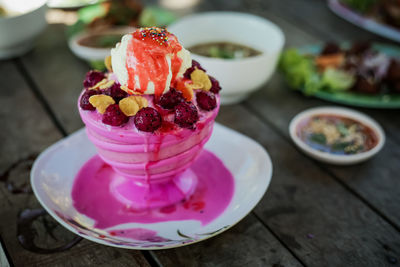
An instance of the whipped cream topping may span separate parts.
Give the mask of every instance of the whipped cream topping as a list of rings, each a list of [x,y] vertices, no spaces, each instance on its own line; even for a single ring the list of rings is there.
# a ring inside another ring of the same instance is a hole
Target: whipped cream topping
[[[184,73],[192,64],[190,52],[182,46],[174,35],[163,29],[157,28],[141,28],[131,34],[127,34],[123,36],[121,42],[116,45],[111,51],[111,59],[113,70],[120,84],[135,92],[143,94],[153,94],[160,95],[168,91],[171,85],[177,80],[182,78]]]

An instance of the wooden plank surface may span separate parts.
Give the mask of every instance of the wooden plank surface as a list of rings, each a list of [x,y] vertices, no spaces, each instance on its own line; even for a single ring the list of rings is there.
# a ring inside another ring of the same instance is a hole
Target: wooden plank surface
[[[344,185],[357,194],[369,205],[373,208],[380,211],[397,229],[400,229],[400,214],[396,203],[400,203],[400,185],[397,181],[397,174],[400,170],[400,165],[398,162],[400,147],[396,137],[400,129],[398,126],[399,120],[393,119],[400,116],[400,110],[381,110],[363,109],[355,108],[361,111],[367,113],[381,123],[388,135],[386,145],[382,152],[371,160],[365,163],[348,167],[339,167],[324,165],[323,166],[336,176]],[[257,113],[289,140],[288,131],[288,126],[291,119],[299,112],[307,108],[324,105],[332,105],[332,104],[313,98],[302,96],[300,93],[291,91],[283,81],[283,78],[279,74],[274,76],[270,82],[261,90],[253,94],[253,96],[246,101],[246,105],[253,111]],[[287,39],[287,46],[298,46],[321,42],[322,40],[304,32],[305,27],[300,29],[291,23],[289,18],[282,15],[278,19],[274,15],[276,12],[269,11],[264,11],[264,15],[279,25],[283,30]],[[322,6],[317,13],[321,13],[324,9]],[[320,24],[326,23],[324,19]],[[329,30],[329,24],[325,26]],[[325,17],[330,17],[328,13]],[[335,19],[341,21],[336,16]]]
[[[115,263],[115,266],[148,266],[147,262],[140,252],[112,248],[100,245],[87,241],[83,241],[68,252],[53,254],[38,254],[30,252],[22,248],[17,239],[17,219],[20,212],[28,208],[39,208],[40,206],[35,197],[29,190],[30,168],[37,154],[62,137],[26,83],[13,62],[0,62],[0,73],[8,79],[0,79],[0,117],[4,126],[0,132],[2,143],[0,150],[0,235],[4,241],[5,246],[15,266],[65,266],[68,262],[68,266],[108,266],[108,263]],[[56,246],[65,241],[71,239],[74,235],[49,218],[43,219],[34,223],[35,239],[39,246],[49,247]],[[55,240],[49,235],[44,224],[45,221],[56,226],[54,230]],[[16,193],[8,190],[12,184],[17,188],[27,188],[28,193]]]
[[[364,164],[341,168],[316,163],[297,151],[288,138],[287,127],[290,120],[296,113],[306,108],[328,104],[322,101],[305,97],[288,89],[278,74],[269,83],[243,104],[222,108],[218,121],[253,138],[262,144],[271,154],[274,166],[274,174],[270,189],[254,212],[233,228],[215,238],[190,246],[145,254],[152,263],[168,266],[340,266],[393,266],[400,258],[399,212],[400,184],[395,180],[400,167],[396,160],[400,157],[399,137],[400,121],[392,119],[398,117],[400,111],[378,111],[362,109],[382,123],[389,136],[387,146],[378,156]],[[36,48],[20,60],[0,63],[0,73],[6,74],[7,80],[0,80],[0,118],[6,122],[6,129],[0,135],[6,142],[1,148],[0,173],[4,173],[13,163],[37,153],[60,137],[62,132],[71,133],[83,126],[77,112],[76,101],[81,89],[82,79],[88,68],[86,64],[74,57],[68,49],[63,25],[51,25],[41,37]],[[339,19],[328,11],[324,1],[307,1],[220,0],[201,2],[199,10],[231,10],[249,12],[266,17],[277,23],[284,30],[289,45],[301,45],[333,39],[344,40],[378,38]],[[27,208],[37,208],[38,204],[32,194],[12,194],[0,185],[0,219],[0,233],[16,266],[66,266],[68,260],[75,258],[67,266],[145,266],[149,264],[140,252],[111,248],[84,241],[66,252],[43,255],[28,252],[17,244],[15,219],[21,210]],[[8,175],[10,180],[22,183],[29,178],[29,160],[18,164]],[[38,240],[46,245],[57,243],[47,235],[43,223],[47,218],[35,223],[35,227],[39,230]],[[61,240],[71,238],[71,234],[59,227],[55,231]],[[34,96],[28,86],[37,91],[38,95]]]
[[[256,218],[254,215],[250,214],[234,227],[218,236],[194,245],[162,251],[153,251],[163,266],[233,266],[277,266],[303,266],[295,259],[288,252]]]
[[[314,165],[312,161],[304,155],[298,152],[287,140],[283,138],[271,128],[255,117],[246,108],[239,106],[224,107],[217,120],[247,135],[256,140],[268,150],[271,156],[274,168],[274,175],[267,193],[254,211],[257,215],[289,248],[300,259],[308,266],[385,266],[389,264],[387,257],[399,255],[400,249],[400,233],[368,207],[354,195],[339,184],[328,174]],[[386,245],[391,248],[390,254],[385,250]]]
[[[315,0],[302,0],[296,1],[284,0],[282,1],[271,1],[267,2],[263,1],[255,1],[260,4],[254,10],[262,14],[267,17],[278,15],[279,19],[278,25],[281,26],[287,24],[291,24],[293,29],[286,31],[286,35],[288,42],[288,46],[297,46],[306,45],[331,41],[339,42],[364,41],[378,42],[398,46],[398,44],[362,29],[342,19],[329,10],[325,1]],[[400,130],[400,120],[394,119],[400,116],[400,110],[378,110],[362,108],[358,109],[374,117],[380,121],[388,134],[395,142],[400,143],[400,137],[398,133]],[[303,38],[307,35],[312,36],[312,39],[308,38]],[[301,12],[296,11],[301,9]]]
[[[52,38],[43,37],[35,50],[22,58],[22,63],[25,69],[32,78],[34,82],[60,121],[62,126],[69,133],[83,126],[78,114],[77,113],[76,102],[79,94],[82,89],[82,81],[85,74],[88,70],[87,66],[82,69],[76,67],[72,73],[65,71],[58,73],[56,80],[53,76],[47,76],[46,74],[51,68],[47,69],[47,65],[54,67],[61,58],[69,58],[70,64],[83,64],[80,60],[70,55],[70,51],[64,42],[58,40],[64,38],[63,26],[59,25],[51,25],[43,36],[52,36]],[[241,253],[235,253],[228,257],[223,257],[227,264],[232,263],[247,262],[251,257],[253,263],[271,265],[278,262],[282,262],[290,266],[298,266],[297,260],[265,229],[261,223],[253,218],[253,220],[246,220],[240,223],[241,229],[251,229],[250,235],[255,236],[257,232],[264,233],[264,236],[257,239],[253,238],[245,238],[237,239],[238,243],[230,244],[229,250],[238,251],[242,248],[244,243],[249,247],[259,248],[245,254]],[[174,250],[184,252],[179,259],[183,265],[196,263],[196,258],[185,256],[187,252],[193,250],[192,254],[196,254],[196,251],[206,250],[208,248],[207,244],[201,243],[182,249]],[[208,242],[217,247],[223,247],[226,241],[220,238],[218,239],[213,239]],[[41,49],[42,41],[44,46],[51,46],[53,50],[58,50],[53,56],[46,56],[48,53],[46,49]],[[213,265],[215,259],[204,257],[202,263]],[[42,68],[33,68],[40,61],[43,66]],[[272,245],[273,250],[268,246],[263,245],[266,243]],[[172,262],[175,262],[176,258],[171,256]],[[73,83],[77,88],[70,88]]]
[[[272,154],[276,171],[269,193],[257,208],[257,215],[278,235],[282,242],[301,259],[312,265],[333,263],[345,263],[360,262],[368,266],[368,264],[386,264],[387,260],[384,256],[376,258],[374,262],[367,260],[372,251],[378,251],[383,250],[382,245],[377,245],[375,239],[381,240],[395,251],[400,249],[393,240],[400,237],[396,231],[355,197],[335,182],[330,176],[319,169],[314,167],[311,161],[298,153],[286,140],[275,133],[273,129],[263,124],[244,108],[237,106],[230,108],[222,108],[219,119],[225,124],[233,128],[240,129],[263,144]],[[66,117],[75,106],[75,99],[67,100],[70,96],[65,84],[52,80],[53,87],[41,87],[49,81],[42,80],[38,82],[40,89],[60,118]],[[170,257],[171,262],[186,255],[186,250],[196,249],[203,250],[208,247],[201,243],[192,247],[175,249],[175,255],[158,251],[153,254],[167,262],[166,257]],[[31,67],[35,64],[33,53],[40,53],[38,49],[23,59],[35,82],[40,73]],[[347,252],[349,247],[357,251],[356,256],[349,254],[347,258],[341,256]],[[70,120],[64,126],[69,129],[80,123]],[[285,172],[278,172],[288,168],[291,162],[302,162],[299,166],[293,166]],[[64,99],[63,108],[57,110],[59,99]],[[307,234],[318,235],[318,239],[309,240]],[[360,229],[348,240],[353,228]],[[339,247],[337,243],[348,243],[348,247]],[[331,253],[315,253],[323,248]],[[368,215],[369,220],[359,216],[360,213]],[[346,223],[337,223],[340,216]],[[314,228],[310,227],[310,220],[315,222]],[[329,236],[324,232],[329,224]],[[55,90],[58,92],[50,95],[49,90]],[[306,187],[303,186],[305,180],[310,184]],[[371,242],[363,240],[372,236]],[[348,212],[343,212],[343,207],[347,207]],[[331,237],[335,236],[336,242],[332,242]],[[297,191],[295,199],[293,195],[293,190]],[[63,49],[59,49],[58,54],[62,53]],[[254,259],[260,258],[253,254]],[[190,256],[191,264],[194,258]],[[53,34],[61,31],[52,31]],[[41,57],[35,54],[35,58]],[[286,197],[283,201],[282,196]]]

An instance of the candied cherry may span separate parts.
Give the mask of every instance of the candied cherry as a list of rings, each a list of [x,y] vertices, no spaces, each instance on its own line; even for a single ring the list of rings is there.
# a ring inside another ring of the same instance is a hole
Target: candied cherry
[[[218,81],[218,79],[217,81],[214,77],[210,76],[209,76],[212,86],[210,90],[212,93],[217,94],[218,94],[221,89],[221,87]]]
[[[198,121],[199,118],[197,109],[195,105],[192,104],[194,103],[188,102],[183,102],[178,104],[175,108],[175,118],[174,122],[178,125],[183,128],[192,128],[194,124]]]
[[[95,110],[95,107],[89,102],[89,98],[94,95],[101,93],[96,90],[86,90],[83,94],[80,100],[80,107],[84,110]]]
[[[137,129],[141,131],[148,132],[153,132],[159,128],[162,124],[162,120],[161,116],[157,110],[153,108],[149,107],[145,107],[147,108],[143,108],[137,112],[134,118],[134,123]]]
[[[199,107],[204,110],[209,111],[213,110],[217,105],[217,102],[215,96],[212,92],[200,91],[196,93],[196,100]]]
[[[86,74],[85,79],[83,83],[83,84],[86,89],[92,87],[105,78],[105,74],[104,73],[99,71],[91,70]]]
[[[114,99],[116,103],[119,103],[120,100],[128,96],[127,92],[123,91],[121,88],[119,83],[114,83],[113,85],[106,89],[105,89],[103,93],[106,95],[110,96]]]
[[[102,122],[104,123],[113,126],[119,126],[127,122],[128,122],[129,118],[121,111],[118,104],[113,104],[109,106],[108,106],[104,114],[103,113]]]
[[[192,60],[192,66],[185,71],[184,76],[186,78],[190,79],[190,75],[196,68],[201,70],[205,72],[207,71],[200,65],[200,63],[195,60]]]
[[[184,100],[182,93],[182,92],[175,90],[177,89],[171,88],[170,89],[167,93],[166,93],[161,96],[159,101],[158,103],[162,108],[167,109],[172,109],[178,104]]]

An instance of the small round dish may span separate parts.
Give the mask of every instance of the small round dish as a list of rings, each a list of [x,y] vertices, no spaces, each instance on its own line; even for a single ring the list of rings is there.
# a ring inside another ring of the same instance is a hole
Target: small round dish
[[[98,36],[115,35],[121,35],[133,32],[136,29],[133,27],[121,26],[119,27],[114,27],[110,29],[99,32],[83,32],[76,35],[71,38],[68,43],[71,50],[76,56],[84,60],[91,61],[103,61],[106,57],[110,55],[111,47],[99,47],[84,45],[81,44],[81,41],[87,38]]]
[[[249,14],[236,12],[206,12],[187,16],[168,26],[168,30],[177,36],[181,43],[189,50],[191,46],[213,42],[225,42],[244,45],[257,50],[262,54],[250,57],[234,59],[212,58],[191,53],[192,58],[200,63],[213,76],[217,77],[223,89],[221,92],[221,104],[232,104],[240,102],[252,92],[256,90],[270,79],[275,70],[279,56],[284,44],[285,38],[281,30],[278,26],[266,19]]]
[[[358,163],[367,160],[379,152],[382,148],[385,142],[385,135],[383,130],[377,122],[368,116],[355,110],[338,107],[320,107],[308,109],[296,115],[291,121],[289,127],[289,133],[294,143],[307,155],[317,160],[327,163],[338,165],[349,165]],[[299,128],[306,120],[318,115],[338,117],[338,118],[349,119],[367,127],[376,135],[377,141],[375,145],[371,149],[355,154],[335,154],[318,150],[312,147],[299,137]]]

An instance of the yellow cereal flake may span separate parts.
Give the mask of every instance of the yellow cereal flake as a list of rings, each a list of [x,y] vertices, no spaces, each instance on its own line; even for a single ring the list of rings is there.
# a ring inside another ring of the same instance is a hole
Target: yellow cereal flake
[[[135,98],[140,108],[148,107],[148,102],[146,98],[139,96],[130,96],[134,98]]]
[[[146,98],[139,96],[130,96],[123,99],[119,101],[119,106],[122,112],[127,116],[134,116],[141,109],[148,106],[148,102]]]
[[[112,72],[112,67],[111,56],[107,56],[104,61],[104,63],[106,67],[109,72]]]
[[[115,103],[114,99],[110,96],[106,95],[94,95],[89,98],[90,105],[91,104],[96,108],[99,113],[104,114],[104,113],[108,106]]]
[[[202,89],[203,87],[203,85],[198,83],[185,83],[185,85],[186,87],[191,89],[193,90],[198,89]]]
[[[203,71],[199,69],[195,69],[191,74],[190,76],[193,83],[193,84],[197,85],[201,85],[201,88],[195,88],[197,89],[201,89],[207,91],[208,91],[211,89],[212,85],[211,81],[208,75]]]
[[[124,85],[120,85],[122,86],[120,88],[124,91],[131,95],[139,95],[142,93],[133,90]]]
[[[108,88],[112,86],[115,82],[114,80],[109,80],[108,82],[102,85],[100,85],[99,89],[103,90]]]
[[[92,87],[88,88],[91,90],[100,90],[98,89],[102,90],[106,89],[112,86],[115,82],[114,80],[109,80],[106,78],[102,80]]]

